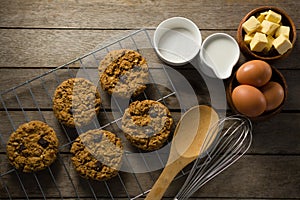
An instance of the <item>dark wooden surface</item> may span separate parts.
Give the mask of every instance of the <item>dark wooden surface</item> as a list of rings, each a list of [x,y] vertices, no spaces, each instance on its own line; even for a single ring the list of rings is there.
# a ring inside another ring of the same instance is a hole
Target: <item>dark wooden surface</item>
[[[215,32],[225,32],[235,37],[237,26],[244,15],[252,9],[262,5],[271,5],[284,9],[293,19],[297,28],[300,27],[300,20],[299,15],[300,1],[294,0],[281,1],[257,0],[236,1],[232,0],[171,1],[121,0],[122,1],[70,0],[64,1],[48,0],[34,1],[8,0],[0,3],[0,91],[4,91],[89,52],[100,46],[141,28],[146,28],[151,34],[159,23],[165,19],[175,16],[182,16],[193,20],[199,27],[204,39],[209,35]],[[208,183],[192,196],[196,199],[300,199],[300,67],[299,62],[300,54],[299,29],[298,30],[296,45],[291,55],[286,59],[273,62],[272,65],[278,68],[285,77],[288,84],[288,96],[287,101],[281,113],[266,121],[254,123],[253,142],[247,154],[232,166]],[[0,106],[0,133],[1,137],[0,150],[0,199],[22,199],[26,198],[24,190],[30,199],[42,199],[43,195],[48,199],[76,199],[78,196],[83,199],[94,199],[93,191],[98,199],[110,199],[109,189],[115,199],[127,199],[128,193],[131,198],[140,193],[140,186],[144,190],[150,189],[155,179],[159,176],[160,170],[146,174],[133,174],[122,172],[115,178],[106,183],[100,182],[89,182],[79,177],[75,171],[70,161],[69,146],[70,138],[65,134],[53,115],[47,95],[43,95],[43,89],[38,82],[33,82],[32,88],[35,98],[42,110],[37,110],[31,96],[21,88],[15,91],[19,99],[14,98],[14,93],[10,92],[1,96],[16,126],[24,121],[24,113],[30,119],[35,119],[44,116],[45,120],[57,131],[61,146],[59,159],[51,166],[51,171],[47,170],[36,174],[23,174],[14,172],[8,162],[5,152],[5,144],[12,130],[12,125],[7,115],[7,111],[3,105]],[[200,103],[208,103],[207,91],[199,81],[201,77],[192,66],[187,65],[176,69],[188,79],[196,93]],[[173,182],[171,186],[165,195],[166,199],[172,199],[184,181],[184,177]],[[168,103],[176,122],[180,117],[179,108],[175,97],[169,97]],[[241,55],[238,66],[248,59]],[[56,83],[50,80],[46,80],[50,87]],[[161,73],[154,71],[154,75],[160,78]],[[62,80],[65,73],[60,70]],[[20,101],[25,110],[20,109]],[[108,108],[109,104],[103,106]],[[128,189],[127,194],[124,187]]]

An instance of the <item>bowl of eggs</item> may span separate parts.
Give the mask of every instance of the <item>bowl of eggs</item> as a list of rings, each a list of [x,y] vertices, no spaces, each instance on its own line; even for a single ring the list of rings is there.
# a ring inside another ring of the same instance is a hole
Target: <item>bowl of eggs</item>
[[[240,21],[237,32],[237,40],[242,52],[247,56],[254,59],[258,59],[268,61],[275,60],[286,57],[290,54],[295,44],[296,40],[296,28],[294,23],[290,16],[283,10],[273,6],[263,6],[252,10]]]
[[[266,62],[261,60],[251,60],[241,65],[235,73],[231,77],[229,80],[229,83],[226,89],[226,93],[227,99],[229,105],[235,113],[239,113],[248,117],[252,120],[257,121],[264,120],[280,112],[286,100],[287,94],[287,86],[286,81],[284,77],[275,67],[271,66]]]

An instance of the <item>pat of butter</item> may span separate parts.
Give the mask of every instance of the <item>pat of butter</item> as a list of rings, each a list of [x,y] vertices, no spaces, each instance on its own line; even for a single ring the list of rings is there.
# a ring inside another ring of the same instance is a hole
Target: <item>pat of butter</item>
[[[273,37],[269,35],[268,37],[267,35],[268,44],[267,42],[266,46],[263,51],[267,53],[268,52],[269,52],[272,47],[274,39]]]
[[[268,11],[261,13],[260,14],[257,18],[257,20],[261,23],[264,19],[265,21],[265,18],[268,13]]]
[[[292,49],[292,45],[288,38],[287,39],[284,35],[280,35],[280,36],[276,38],[273,42],[273,45],[278,52],[278,53],[282,55],[283,54],[289,50],[291,47]]]
[[[275,33],[275,37],[279,37],[280,34],[281,36],[281,34],[288,38],[289,38],[290,31],[290,27],[288,26],[280,26]]]
[[[251,16],[248,20],[243,23],[242,26],[246,33],[249,34],[257,30],[260,26],[260,22],[253,16]]]
[[[273,35],[276,30],[280,27],[280,25],[273,22],[272,22],[265,20],[261,23],[262,29],[261,27],[261,32],[264,33],[268,35]]]
[[[262,33],[258,32],[256,32],[253,38],[250,43],[250,47],[251,51],[261,52],[266,46],[268,42],[266,35]]]
[[[281,15],[271,10],[269,10],[267,15],[266,15],[265,19],[271,22],[273,22],[279,24],[281,21]]]
[[[244,37],[244,41],[246,44],[250,44],[251,40],[253,39],[253,35],[247,35],[247,33]]]

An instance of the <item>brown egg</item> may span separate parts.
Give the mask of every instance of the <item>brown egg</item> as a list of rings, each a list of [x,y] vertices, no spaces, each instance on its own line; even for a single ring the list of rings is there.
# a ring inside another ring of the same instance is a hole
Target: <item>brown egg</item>
[[[260,87],[266,84],[271,78],[272,74],[272,70],[269,64],[264,61],[260,60],[253,60],[245,63],[237,70],[236,77],[239,83],[242,84],[246,84],[251,85],[256,87]]]
[[[266,100],[262,92],[256,88],[252,86],[248,85],[239,85],[233,90],[232,95],[232,100],[235,107],[239,112],[249,117],[254,117],[258,116],[264,112],[266,108]]]
[[[276,108],[283,102],[284,98],[284,90],[282,86],[279,83],[271,81],[265,85],[260,89],[263,94],[265,97],[267,104],[266,111],[272,110]]]

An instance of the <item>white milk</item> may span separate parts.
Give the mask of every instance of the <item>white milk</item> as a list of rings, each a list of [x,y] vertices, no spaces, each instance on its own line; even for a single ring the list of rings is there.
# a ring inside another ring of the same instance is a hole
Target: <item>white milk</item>
[[[229,37],[223,34],[218,34],[220,35],[215,35],[207,40],[208,41],[204,43],[201,51],[202,55],[202,61],[212,69],[219,78],[223,78],[224,77],[226,78],[230,76],[233,67],[236,63],[238,59],[239,55],[239,48],[235,40],[229,36]]]
[[[195,54],[196,53],[194,52],[199,50],[199,44],[197,44],[196,40],[197,40],[195,35],[190,31],[184,28],[174,28],[176,29],[171,29],[165,32],[160,39],[158,43],[158,48],[160,52],[163,56],[169,60],[173,60],[175,62],[183,62],[187,61],[191,59],[191,56]]]

